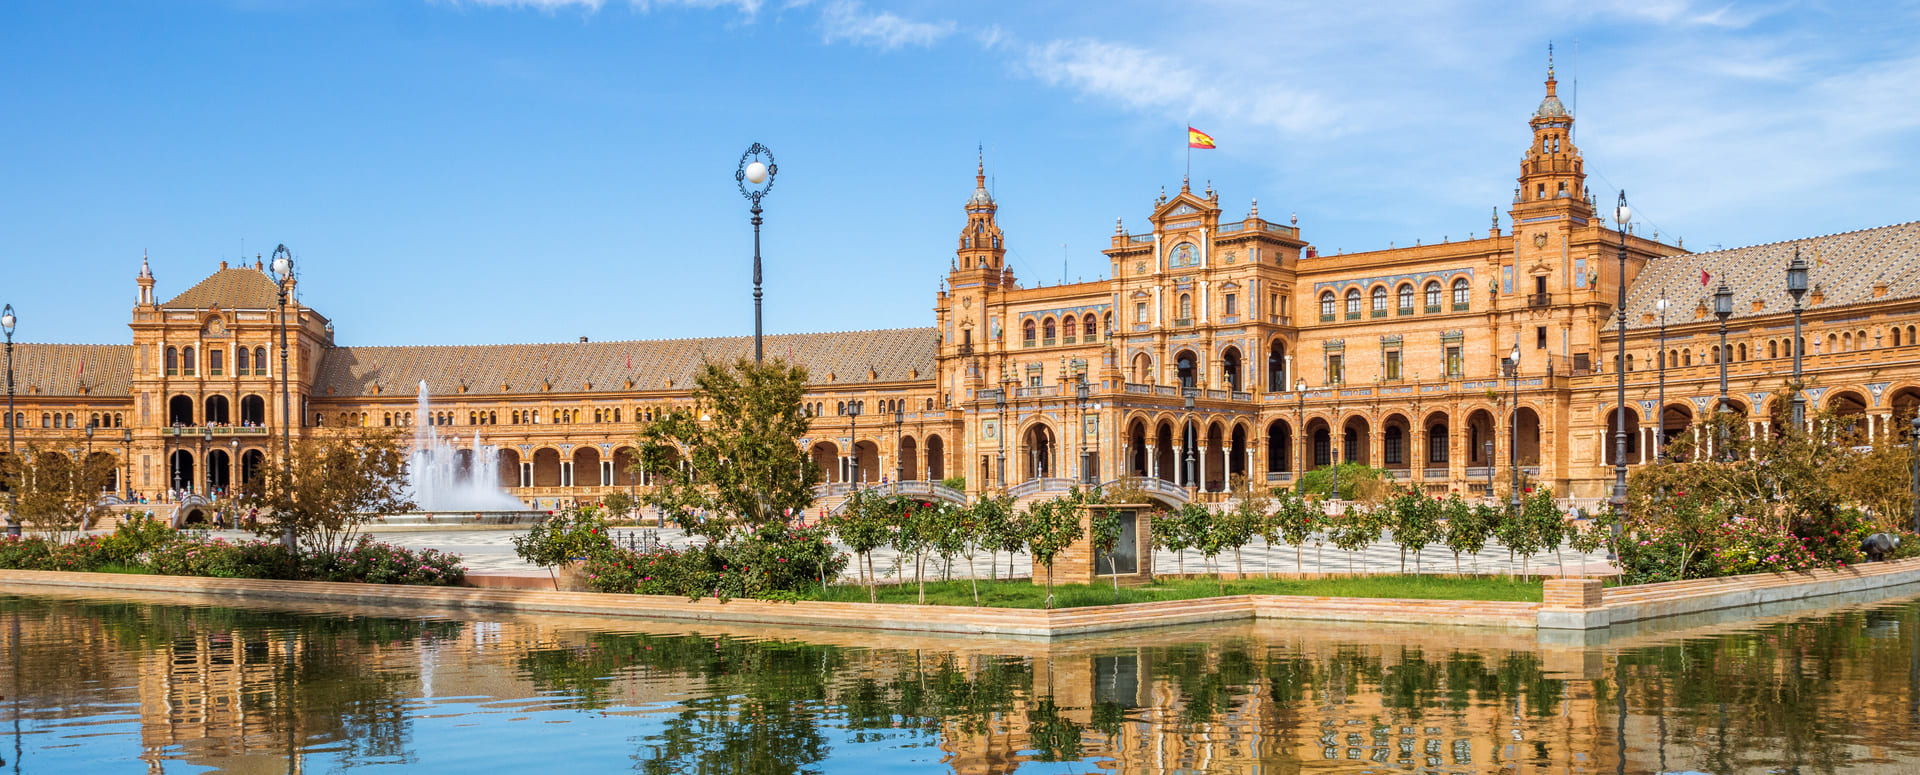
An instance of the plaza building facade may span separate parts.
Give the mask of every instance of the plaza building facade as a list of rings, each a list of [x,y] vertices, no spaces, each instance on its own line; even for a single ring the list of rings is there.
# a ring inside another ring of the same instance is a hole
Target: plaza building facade
[[[1212,189],[1156,196],[1138,231],[1117,222],[1107,250],[1111,280],[1026,288],[1004,263],[1009,241],[980,167],[929,328],[769,336],[765,351],[809,367],[812,431],[799,442],[823,472],[823,508],[853,486],[885,483],[952,500],[1002,488],[1022,498],[1131,477],[1164,503],[1225,499],[1236,481],[1279,486],[1333,460],[1364,462],[1432,493],[1500,491],[1518,475],[1580,500],[1603,498],[1612,484],[1617,368],[1627,371],[1626,462],[1644,466],[1658,443],[1684,437],[1719,407],[1743,414],[1754,433],[1778,432],[1786,415],[1778,396],[1790,374],[1794,302],[1785,292],[1785,267],[1796,253],[1812,265],[1802,338],[1809,408],[1859,416],[1864,433],[1899,433],[1920,405],[1920,222],[1698,254],[1612,224],[1609,196],[1589,190],[1572,123],[1550,71],[1508,208],[1470,238],[1335,256],[1319,253],[1297,223],[1229,213]],[[501,449],[490,478],[538,508],[649,486],[632,468],[638,430],[664,410],[692,405],[692,380],[702,361],[749,355],[751,338],[428,347],[361,347],[336,344],[331,321],[294,294],[281,314],[279,288],[258,263],[221,268],[165,302],[143,258],[129,345],[17,344],[12,426],[21,443],[117,458],[123,475],[114,491],[217,490],[243,482],[274,456],[283,424],[298,438],[351,426],[433,426],[441,436]],[[1735,296],[1724,351],[1710,296],[1723,280]],[[1728,400],[1718,400],[1721,360],[1729,372]],[[1624,354],[1616,342],[1618,319],[1628,327]],[[281,403],[283,322],[287,403]],[[1625,316],[1614,315],[1625,283]]]

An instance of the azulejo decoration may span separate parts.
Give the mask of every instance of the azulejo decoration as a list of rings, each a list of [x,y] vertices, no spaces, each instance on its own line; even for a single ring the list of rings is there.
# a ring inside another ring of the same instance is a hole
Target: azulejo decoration
[[[1147,270],[1147,265],[1145,261],[1136,262],[1135,269],[1136,273],[1145,273]]]
[[[1169,254],[1169,266],[1176,267],[1195,266],[1199,264],[1198,253],[1193,243],[1182,242],[1175,246]]]

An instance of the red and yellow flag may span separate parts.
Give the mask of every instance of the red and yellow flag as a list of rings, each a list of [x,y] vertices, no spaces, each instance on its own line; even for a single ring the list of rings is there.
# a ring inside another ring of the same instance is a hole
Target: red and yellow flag
[[[1188,130],[1189,134],[1189,148],[1214,149],[1216,148],[1213,138],[1209,135],[1189,126]]]

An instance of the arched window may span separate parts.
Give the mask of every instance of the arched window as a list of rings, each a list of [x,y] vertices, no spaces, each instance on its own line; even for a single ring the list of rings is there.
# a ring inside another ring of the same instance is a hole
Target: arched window
[[[1779,349],[1779,343],[1776,339],[1768,342],[1769,359],[1776,359],[1780,357]]]
[[[1035,344],[1037,335],[1037,327],[1034,321],[1029,319],[1023,322],[1023,339],[1025,346],[1032,346]]]
[[[1372,313],[1377,316],[1386,314],[1388,305],[1388,293],[1385,287],[1381,286],[1377,286],[1372,290],[1371,297]]]
[[[1428,312],[1439,312],[1442,305],[1442,293],[1441,284],[1436,281],[1429,281],[1424,287],[1425,303]]]
[[[1634,371],[1634,356],[1630,353],[1628,353],[1626,361],[1626,370],[1630,372]]]
[[[1453,304],[1456,309],[1465,309],[1469,304],[1469,282],[1464,278],[1459,278],[1454,281],[1452,285],[1452,290]]]
[[[1361,313],[1361,292],[1356,288],[1350,288],[1345,295],[1345,312],[1350,317],[1358,317]]]
[[[1747,344],[1743,343],[1738,344],[1735,352],[1736,356],[1736,361],[1741,362],[1748,360]]]
[[[1901,346],[1901,331],[1898,326],[1891,328],[1891,346],[1896,347]]]
[[[1410,282],[1399,286],[1397,291],[1398,309],[1400,314],[1411,314],[1414,309],[1414,289]]]
[[[1055,321],[1052,317],[1044,318],[1042,326],[1043,332],[1042,337],[1049,345],[1055,340],[1057,334]]]
[[[267,361],[265,347],[256,347],[254,350],[254,376],[263,376],[267,375]]]
[[[1107,312],[1103,317],[1104,330],[1110,333],[1113,329],[1113,312]]]
[[[251,352],[248,348],[242,347],[237,349],[236,354],[236,374],[242,376],[249,375],[251,368]]]
[[[1321,293],[1320,300],[1320,314],[1323,320],[1332,320],[1336,313],[1336,304],[1334,292],[1329,291]]]
[[[196,372],[196,363],[195,350],[191,346],[183,349],[182,353],[183,369],[182,373],[187,376],[193,376]]]
[[[171,347],[167,347],[165,353],[165,365],[167,374],[171,376],[179,374],[179,354],[177,348]]]
[[[1178,313],[1177,317],[1181,320],[1186,320],[1190,321],[1193,316],[1193,310],[1191,294],[1184,293],[1179,296],[1178,305]]]
[[[1097,341],[1098,335],[1098,330],[1096,317],[1092,313],[1088,313],[1083,320],[1083,337],[1084,341],[1089,342]]]
[[[1681,364],[1684,366],[1691,366],[1691,353],[1690,349],[1683,349],[1681,353]]]

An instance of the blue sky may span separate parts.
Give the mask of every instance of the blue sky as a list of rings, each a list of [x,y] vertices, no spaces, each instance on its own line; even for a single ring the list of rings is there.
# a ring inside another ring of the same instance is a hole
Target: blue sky
[[[1569,104],[1577,75],[1577,136],[1596,190],[1626,189],[1646,223],[1700,251],[1874,226],[1920,218],[1909,182],[1920,170],[1920,6],[1914,3],[1388,2],[985,3],[727,0],[202,0],[69,2],[18,0],[0,6],[0,298],[20,310],[22,341],[123,342],[141,251],[149,252],[163,297],[180,292],[226,261],[289,245],[302,261],[302,298],[336,320],[341,344],[445,344],[750,334],[750,226],[731,173],[748,144],[769,144],[781,165],[764,227],[769,332],[925,326],[971,191],[976,144],[983,144],[1017,275],[1031,286],[1103,276],[1115,217],[1141,231],[1155,195],[1180,183],[1188,122],[1214,135],[1220,150],[1193,152],[1195,188],[1211,180],[1231,218],[1256,198],[1270,221],[1297,213],[1305,237],[1329,254],[1482,233],[1509,201],[1552,41]]]

